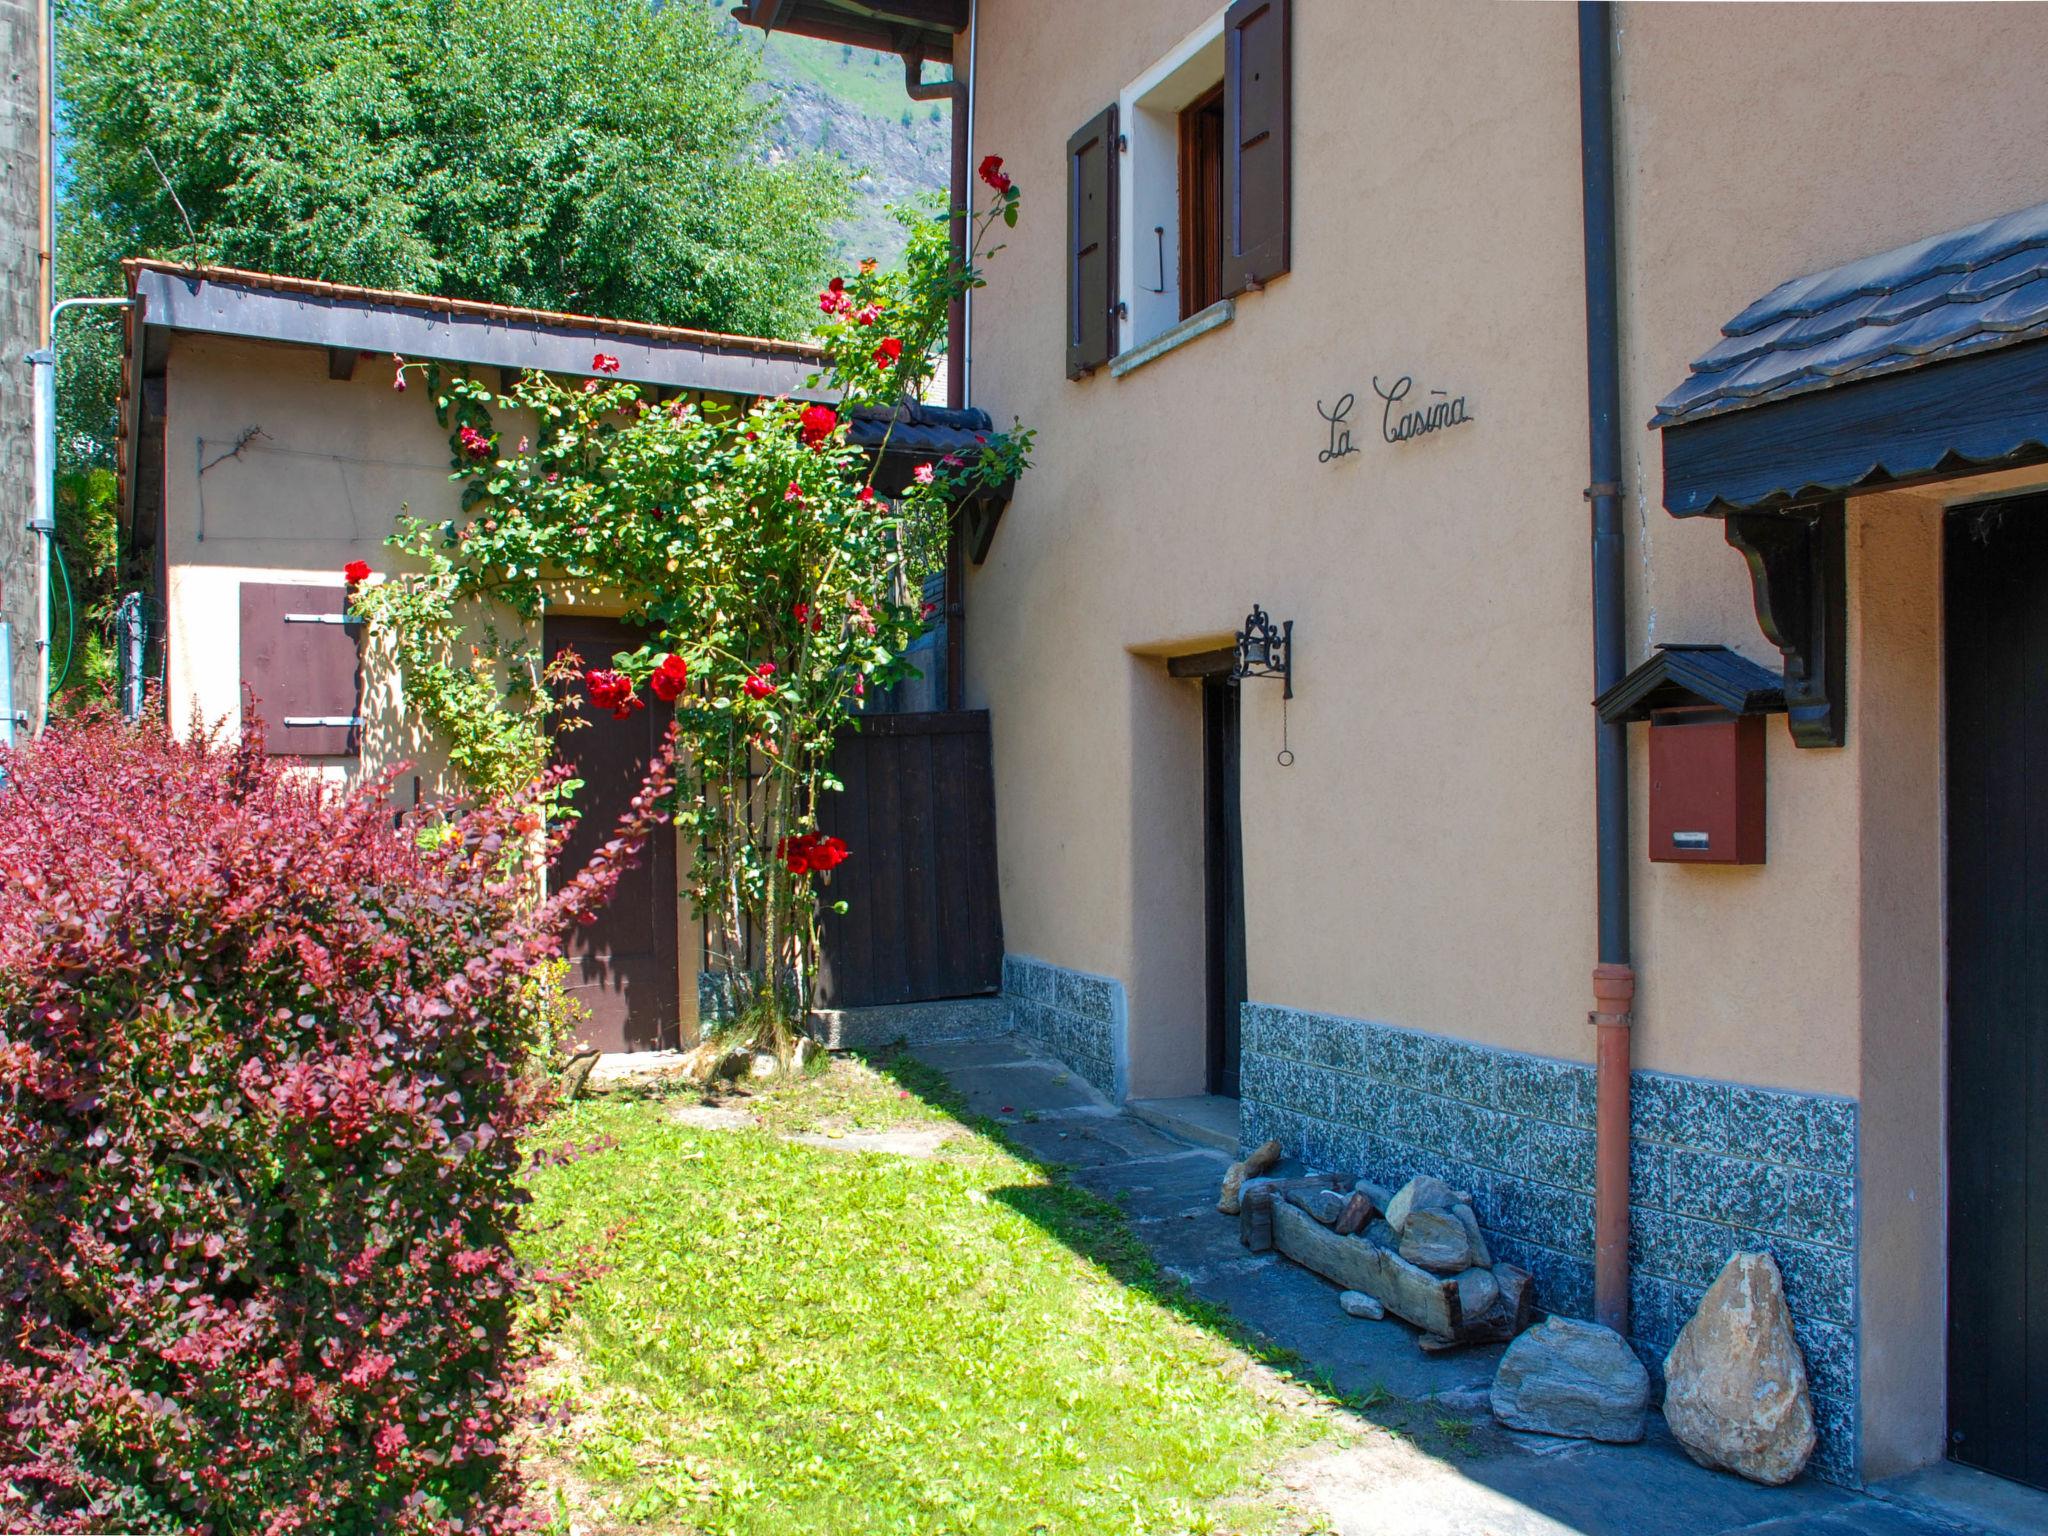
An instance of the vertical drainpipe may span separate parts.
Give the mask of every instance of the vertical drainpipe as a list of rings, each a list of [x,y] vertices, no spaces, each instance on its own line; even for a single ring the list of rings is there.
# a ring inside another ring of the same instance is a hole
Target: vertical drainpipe
[[[1626,589],[1622,508],[1615,188],[1612,6],[1605,0],[1582,0],[1578,8],[1589,424],[1594,693],[1603,693],[1625,672]],[[1596,723],[1597,917],[1598,943],[1590,1020],[1596,1032],[1595,1320],[1626,1336],[1629,1325],[1629,1203],[1631,1028],[1635,981],[1630,959],[1627,744],[1624,725]]]
[[[955,268],[965,263],[970,109],[966,82],[961,78],[962,36],[954,35],[952,80],[927,85],[922,82],[923,55],[905,53],[906,92],[913,101],[951,100],[951,151],[949,201],[954,216],[949,243]],[[964,705],[964,545],[959,518],[954,518],[947,543],[945,610],[946,623],[945,708],[958,711]],[[949,306],[947,350],[947,407],[957,410],[965,405],[965,298],[955,297]]]

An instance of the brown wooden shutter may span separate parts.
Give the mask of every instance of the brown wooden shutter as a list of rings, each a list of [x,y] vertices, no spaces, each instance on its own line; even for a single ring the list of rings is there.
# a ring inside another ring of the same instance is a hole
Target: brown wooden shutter
[[[1079,378],[1106,362],[1114,353],[1117,297],[1116,246],[1118,166],[1117,107],[1111,104],[1071,137],[1068,144],[1069,262],[1067,342],[1067,370],[1069,378]]]
[[[254,694],[254,711],[265,726],[267,751],[272,755],[319,756],[351,755],[358,751],[361,691],[360,623],[344,621],[347,603],[345,589],[329,585],[242,582],[240,589],[240,674],[243,685]]]
[[[1223,176],[1224,231],[1222,261],[1222,292],[1232,296],[1290,270],[1291,31],[1290,0],[1234,0],[1225,18],[1225,146]]]

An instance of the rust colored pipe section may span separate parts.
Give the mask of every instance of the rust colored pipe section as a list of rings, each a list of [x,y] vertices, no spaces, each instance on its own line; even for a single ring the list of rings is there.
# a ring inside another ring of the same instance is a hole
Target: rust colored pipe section
[[[1629,1217],[1632,1013],[1635,979],[1632,967],[1624,963],[1600,963],[1593,970],[1594,1009],[1589,1019],[1596,1029],[1595,1321],[1626,1336],[1629,1328]]]

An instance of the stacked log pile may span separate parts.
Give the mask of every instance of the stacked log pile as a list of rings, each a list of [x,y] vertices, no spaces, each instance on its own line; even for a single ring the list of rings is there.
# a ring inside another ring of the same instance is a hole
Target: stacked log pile
[[[1428,1353],[1470,1344],[1511,1340],[1530,1324],[1533,1302],[1530,1274],[1514,1265],[1492,1259],[1468,1195],[1426,1175],[1412,1180],[1393,1195],[1366,1180],[1340,1175],[1317,1175],[1301,1178],[1247,1180],[1239,1193],[1240,1240],[1251,1252],[1276,1251],[1350,1291],[1361,1292],[1422,1331],[1421,1346]]]

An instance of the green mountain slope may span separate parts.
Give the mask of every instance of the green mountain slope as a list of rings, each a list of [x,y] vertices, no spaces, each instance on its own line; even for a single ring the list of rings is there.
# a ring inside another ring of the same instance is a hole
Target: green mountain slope
[[[781,100],[783,116],[773,139],[779,154],[818,149],[840,157],[859,174],[855,213],[838,232],[840,255],[847,264],[872,256],[888,264],[902,251],[902,234],[886,209],[945,191],[950,147],[950,103],[914,103],[904,94],[902,61],[896,56],[783,34],[768,35],[732,24],[739,38],[761,56],[765,80]],[[936,69],[927,71],[927,79],[945,78]]]

